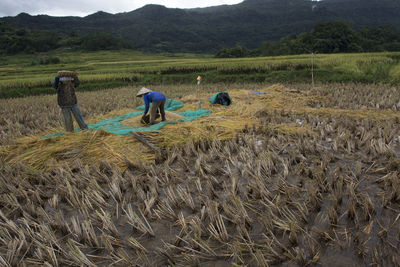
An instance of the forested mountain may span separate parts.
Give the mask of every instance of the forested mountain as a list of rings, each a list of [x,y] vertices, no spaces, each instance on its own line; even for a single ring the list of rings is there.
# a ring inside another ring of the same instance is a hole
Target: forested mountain
[[[227,58],[242,57],[273,56],[286,55],[295,55],[313,53],[323,54],[342,53],[379,52],[388,51],[392,52],[396,51],[400,51],[400,32],[395,27],[390,25],[376,26],[366,26],[356,31],[348,23],[341,21],[333,22],[317,22],[314,28],[309,32],[305,32],[298,35],[291,34],[278,40],[266,41],[261,44],[257,49],[250,50],[240,45],[230,48],[224,48],[216,53],[215,57]]]
[[[333,21],[342,20],[350,23],[353,28],[358,29],[364,26],[391,24],[400,30],[400,0],[324,0],[320,1],[300,0],[246,0],[240,4],[191,9],[173,9],[158,5],[148,5],[130,12],[114,14],[100,12],[84,17],[53,17],[45,15],[32,16],[24,12],[14,17],[4,17],[0,20],[17,27],[39,30],[51,30],[59,33],[63,36],[77,35],[82,36],[89,33],[104,32],[122,38],[135,47],[142,50],[164,52],[205,52],[212,53],[227,47],[232,47],[239,44],[251,49],[258,47],[261,43],[267,40],[276,40],[293,33],[297,34],[311,30],[318,21]]]

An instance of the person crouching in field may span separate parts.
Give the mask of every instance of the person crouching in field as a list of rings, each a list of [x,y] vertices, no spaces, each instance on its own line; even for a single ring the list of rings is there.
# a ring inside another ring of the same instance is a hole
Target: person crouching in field
[[[77,98],[75,94],[75,88],[79,86],[80,81],[76,72],[70,71],[59,71],[52,84],[55,89],[57,89],[57,98],[58,104],[62,111],[66,131],[73,132],[74,130],[72,115],[72,113],[79,126],[81,130],[88,129],[88,127],[82,115],[77,102]]]
[[[164,107],[166,100],[166,96],[161,93],[153,91],[150,90],[145,87],[141,88],[137,94],[137,97],[143,97],[145,105],[144,115],[143,115],[142,119],[143,121],[148,111],[150,114],[150,119],[149,121],[150,125],[154,124],[156,118],[157,112],[157,110],[159,110],[161,115],[162,121],[166,120]],[[150,107],[150,103],[152,103],[151,108]],[[149,111],[150,108],[150,113]]]

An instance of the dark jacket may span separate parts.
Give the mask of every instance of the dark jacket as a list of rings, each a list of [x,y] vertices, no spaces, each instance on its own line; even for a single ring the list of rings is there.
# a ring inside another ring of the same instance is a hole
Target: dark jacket
[[[57,89],[57,97],[58,105],[61,107],[69,107],[73,106],[77,104],[77,100],[75,92],[75,88],[79,86],[80,82],[79,78],[77,76],[72,78],[73,77],[62,77],[56,76],[52,84],[55,89]]]

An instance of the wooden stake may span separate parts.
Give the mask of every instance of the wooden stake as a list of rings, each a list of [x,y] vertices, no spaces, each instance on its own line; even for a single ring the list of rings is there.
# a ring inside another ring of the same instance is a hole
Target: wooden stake
[[[130,134],[132,135],[139,141],[156,152],[160,153],[159,152],[161,151],[160,148],[159,148],[151,143],[147,140],[143,136],[138,133],[131,131]]]
[[[198,103],[198,109],[201,109],[201,105],[200,92],[200,85],[202,77],[200,76],[198,76],[197,79],[197,90],[198,100],[199,98]]]
[[[314,88],[314,54],[312,51],[312,60],[311,58],[312,64],[312,88]]]

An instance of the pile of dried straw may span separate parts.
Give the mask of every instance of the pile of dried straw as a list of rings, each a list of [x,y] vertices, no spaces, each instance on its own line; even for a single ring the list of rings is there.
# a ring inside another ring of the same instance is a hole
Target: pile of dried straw
[[[188,142],[195,142],[209,140],[225,140],[234,138],[238,132],[250,127],[258,126],[259,122],[275,112],[314,113],[322,115],[332,113],[331,109],[319,108],[312,108],[309,104],[322,100],[307,91],[293,91],[281,85],[274,85],[259,90],[267,94],[259,95],[247,90],[228,91],[234,102],[230,106],[214,105],[208,103],[206,94],[201,96],[203,100],[201,108],[211,110],[212,114],[193,121],[167,125],[159,131],[144,133],[150,140],[158,146],[166,149],[176,146],[183,145]],[[124,168],[130,164],[141,164],[145,162],[152,162],[155,158],[154,151],[145,146],[132,136],[118,136],[104,131],[84,132],[69,134],[44,140],[40,135],[22,138],[16,141],[16,145],[0,148],[0,156],[10,163],[24,162],[35,168],[43,169],[56,166],[66,162],[70,163],[77,159],[85,163],[108,161]],[[306,126],[300,125],[294,122],[284,124],[270,125],[270,127],[289,134],[312,133]],[[186,110],[196,110],[198,106],[197,94],[185,96],[182,100],[186,105],[176,112],[182,112]],[[366,111],[360,112],[335,109],[335,113],[362,117]],[[121,123],[131,126],[140,126],[140,116]],[[166,120],[179,120],[179,115],[169,112]],[[116,116],[135,110],[124,110],[120,112],[114,110],[111,115]],[[50,129],[46,133],[54,133],[55,129]],[[379,116],[386,115],[380,112]]]

